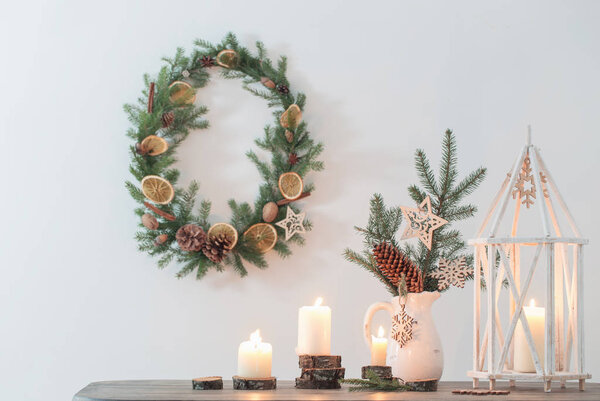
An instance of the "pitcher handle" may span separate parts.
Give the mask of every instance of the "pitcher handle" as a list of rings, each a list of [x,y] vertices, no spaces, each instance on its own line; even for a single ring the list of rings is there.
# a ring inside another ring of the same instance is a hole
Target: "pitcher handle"
[[[371,322],[374,315],[377,311],[381,310],[385,310],[389,312],[390,316],[394,316],[394,309],[391,303],[387,302],[378,302],[371,305],[367,310],[364,319],[364,332],[365,340],[370,349],[372,343],[371,330]]]

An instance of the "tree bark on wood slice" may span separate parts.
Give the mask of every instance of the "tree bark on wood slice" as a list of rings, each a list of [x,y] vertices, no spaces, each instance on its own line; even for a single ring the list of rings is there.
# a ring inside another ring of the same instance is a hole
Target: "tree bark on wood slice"
[[[153,205],[145,201],[144,200],[144,205],[157,214],[167,220],[171,221],[175,221],[176,217],[170,214],[159,209]]]
[[[432,380],[427,380],[408,382],[404,382],[404,384],[411,386],[414,390],[412,391],[423,392],[433,392],[437,391],[438,384],[439,380],[437,379],[430,379]]]
[[[342,368],[316,368],[302,369],[301,379],[305,379],[319,381],[336,381],[345,377],[345,368],[341,367]]]
[[[238,376],[233,376],[233,388],[236,390],[272,390],[276,389],[276,377],[262,378],[256,378],[258,379],[250,378],[246,378]]]
[[[337,368],[341,368],[341,356],[337,355],[299,355],[299,367],[302,369],[318,369]]]
[[[219,390],[223,389],[223,382],[221,376],[214,376],[210,377],[204,377],[196,378],[192,380],[193,388],[195,390]]]
[[[367,373],[369,370],[371,371],[379,377],[383,379],[390,379],[390,381],[393,377],[392,370],[391,366],[382,366],[371,365],[367,366],[363,366],[362,369],[362,376],[361,374],[362,379],[367,379]]]
[[[301,378],[295,378],[296,385],[294,386],[298,389],[340,389],[341,387],[339,381],[335,380],[324,380],[326,381],[318,380],[312,380]]]

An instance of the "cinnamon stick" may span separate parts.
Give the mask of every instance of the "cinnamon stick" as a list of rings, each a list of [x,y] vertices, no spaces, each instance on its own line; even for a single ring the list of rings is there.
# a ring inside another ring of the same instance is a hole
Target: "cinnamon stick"
[[[290,203],[307,197],[311,195],[311,193],[309,192],[303,192],[298,198],[294,199],[283,199],[277,202],[276,202],[278,206],[282,206]]]
[[[172,221],[176,220],[176,217],[170,214],[159,209],[153,205],[147,202],[143,202],[146,207],[147,207],[160,216],[166,219],[167,220]]]
[[[148,109],[148,113],[151,114],[152,114],[153,110],[153,104],[155,88],[155,83],[151,81],[149,90]]]

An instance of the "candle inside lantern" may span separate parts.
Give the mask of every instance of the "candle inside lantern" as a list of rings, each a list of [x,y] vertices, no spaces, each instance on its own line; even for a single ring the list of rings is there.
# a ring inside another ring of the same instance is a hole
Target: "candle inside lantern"
[[[378,330],[378,337],[372,336],[371,353],[371,366],[386,366],[386,359],[387,353],[388,339],[384,337],[384,330],[381,325]]]
[[[263,343],[259,333],[261,331],[257,330],[250,335],[250,340],[241,343],[238,352],[238,376],[249,378],[266,378],[271,377],[272,351],[272,346],[268,343]]]
[[[306,354],[311,355],[330,355],[331,337],[331,309],[327,306],[321,305],[324,300],[320,297],[315,300],[314,306],[304,306],[299,309],[298,322],[298,341],[297,354],[300,355]]]
[[[523,311],[527,320],[530,329],[537,353],[539,357],[541,366],[544,367],[544,352],[545,330],[545,308],[535,306],[535,301],[532,299],[529,307],[523,307]],[[529,348],[523,327],[519,321],[516,328],[514,336],[514,370],[519,372],[532,373],[536,372],[535,366]]]

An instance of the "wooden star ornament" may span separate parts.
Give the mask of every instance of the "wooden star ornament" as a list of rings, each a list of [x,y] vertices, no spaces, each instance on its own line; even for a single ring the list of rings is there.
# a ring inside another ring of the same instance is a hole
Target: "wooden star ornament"
[[[432,245],[433,231],[438,228],[446,224],[448,221],[435,215],[431,211],[431,203],[430,198],[428,195],[419,206],[418,208],[404,207],[400,207],[401,210],[408,223],[408,224],[401,238],[402,240],[410,238],[417,237],[430,249]]]
[[[288,205],[286,213],[286,218],[276,223],[277,226],[282,227],[285,231],[285,240],[287,241],[296,234],[301,234],[305,233],[305,229],[303,225],[303,222],[305,218],[305,212],[303,212],[296,214]]]

